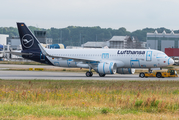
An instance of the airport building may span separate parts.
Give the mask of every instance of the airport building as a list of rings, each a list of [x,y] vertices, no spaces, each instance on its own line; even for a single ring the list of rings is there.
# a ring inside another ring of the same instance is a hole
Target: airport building
[[[0,44],[3,45],[7,45],[7,39],[9,36],[10,35],[0,34]]]
[[[115,49],[117,48],[120,49],[135,48],[136,48],[135,45],[136,42],[134,38],[133,39],[129,36],[114,36],[108,41],[108,45],[110,45],[107,47]]]
[[[179,34],[177,34],[172,31],[170,32],[172,33],[166,33],[164,30],[162,33],[158,33],[156,30],[154,33],[147,33],[147,48],[159,50],[165,52],[165,48],[178,48],[179,46]]]
[[[89,42],[91,41],[87,42],[84,44],[82,44],[82,47],[85,48],[101,48],[105,47],[107,43],[105,42]]]
[[[7,39],[9,40],[7,42],[10,47],[11,50],[21,50],[22,48],[21,47],[20,38],[18,37],[12,37]]]
[[[36,37],[39,41],[40,43],[47,44],[52,44],[53,43],[53,39],[51,38],[47,38],[46,35],[46,31],[34,31],[34,33]]]
[[[7,44],[7,38],[10,36],[5,34],[0,34],[0,51],[2,51],[6,48],[4,46],[8,45]],[[0,53],[0,61],[4,56],[4,54],[2,53]]]
[[[126,36],[113,36],[111,39],[105,42],[88,42],[82,45],[83,48],[107,48],[105,47],[112,49],[136,49],[145,48],[145,43],[142,43],[136,40],[135,39],[134,37]]]

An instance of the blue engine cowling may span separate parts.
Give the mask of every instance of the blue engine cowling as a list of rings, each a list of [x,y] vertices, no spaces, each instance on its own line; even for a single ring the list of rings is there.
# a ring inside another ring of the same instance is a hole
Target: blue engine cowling
[[[102,63],[99,63],[97,67],[97,70],[94,70],[101,74],[115,74],[117,70],[117,66],[116,63],[112,62],[106,62]]]

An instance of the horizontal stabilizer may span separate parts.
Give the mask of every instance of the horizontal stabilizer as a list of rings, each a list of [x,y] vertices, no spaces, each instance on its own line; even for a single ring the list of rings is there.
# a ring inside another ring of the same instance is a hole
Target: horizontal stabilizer
[[[0,51],[0,53],[7,53],[20,56],[23,55],[32,55],[34,53],[23,53],[20,51]]]

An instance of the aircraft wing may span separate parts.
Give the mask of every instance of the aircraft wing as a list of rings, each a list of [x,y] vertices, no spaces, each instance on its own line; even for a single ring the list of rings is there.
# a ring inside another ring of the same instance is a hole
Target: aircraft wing
[[[100,60],[92,59],[76,58],[72,57],[56,56],[52,55],[51,55],[46,52],[44,48],[40,45],[39,46],[42,52],[45,56],[48,56],[54,58],[59,58],[70,59],[74,59],[72,60],[77,61],[90,62],[91,61],[100,62]]]

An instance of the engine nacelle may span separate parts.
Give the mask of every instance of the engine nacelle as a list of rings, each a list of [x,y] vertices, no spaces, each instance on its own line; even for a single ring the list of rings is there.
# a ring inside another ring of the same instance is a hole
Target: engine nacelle
[[[135,73],[135,69],[127,68],[118,68],[117,71],[117,73],[122,74],[134,74]]]
[[[98,64],[96,72],[100,73],[101,74],[115,74],[117,69],[117,67],[116,63],[112,62],[103,62],[105,63],[100,63]]]

